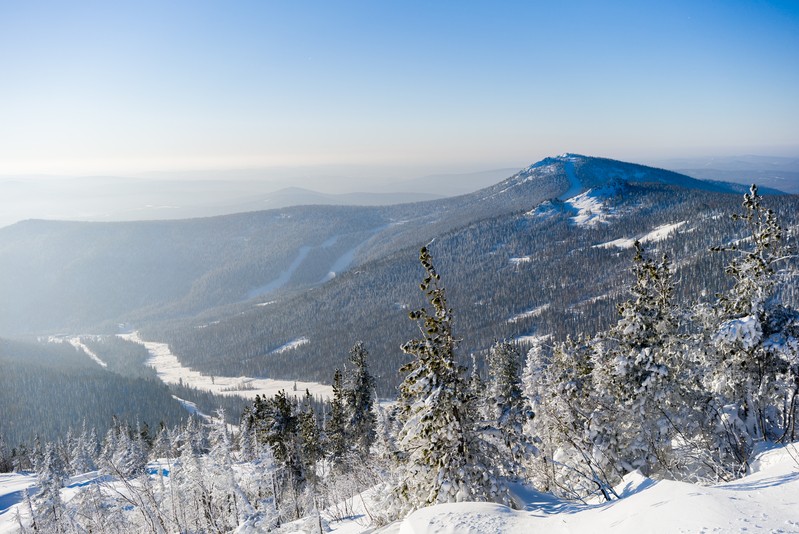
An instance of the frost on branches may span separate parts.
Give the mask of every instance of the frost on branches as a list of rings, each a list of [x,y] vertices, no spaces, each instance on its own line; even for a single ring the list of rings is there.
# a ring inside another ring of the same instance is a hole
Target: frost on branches
[[[397,481],[392,494],[394,510],[398,516],[430,504],[467,501],[486,501],[507,502],[507,491],[498,478],[490,460],[484,456],[475,431],[474,411],[471,405],[473,399],[464,376],[464,368],[458,365],[455,358],[455,341],[451,328],[452,310],[447,307],[445,293],[427,248],[421,248],[420,260],[427,274],[420,286],[432,308],[432,313],[424,308],[412,312],[408,315],[419,324],[421,337],[403,345],[402,350],[415,358],[400,370],[407,375],[400,387],[400,420],[402,425],[397,441],[400,464],[396,475]]]
[[[754,184],[744,197],[742,214],[733,214],[733,220],[744,221],[751,237],[726,246],[715,247],[714,250],[731,254],[732,258],[726,269],[734,284],[726,293],[719,295],[714,306],[704,310],[704,320],[710,329],[705,364],[708,368],[704,384],[712,395],[713,422],[717,428],[716,439],[730,470],[744,471],[754,443],[764,440],[793,440],[796,436],[796,402],[799,379],[797,348],[799,336],[799,312],[783,306],[776,297],[780,278],[788,272],[781,266],[794,257],[783,243],[784,233],[773,211],[764,207]]]
[[[671,265],[666,255],[659,262],[646,257],[640,243],[635,243],[630,298],[619,306],[619,320],[613,328],[592,338],[558,343],[548,351],[539,343],[529,351],[524,377],[524,390],[536,414],[529,430],[539,441],[542,454],[530,471],[540,488],[568,498],[584,498],[600,492],[607,500],[615,497],[609,489],[630,471],[639,470],[651,477],[706,482],[728,480],[745,473],[756,442],[796,440],[797,392],[799,388],[799,312],[780,303],[780,284],[795,283],[797,274],[782,265],[795,257],[783,246],[783,233],[772,210],[765,209],[754,185],[743,201],[744,213],[733,217],[747,224],[751,236],[715,250],[735,254],[725,272],[733,278],[730,289],[712,302],[681,308],[674,303]]]

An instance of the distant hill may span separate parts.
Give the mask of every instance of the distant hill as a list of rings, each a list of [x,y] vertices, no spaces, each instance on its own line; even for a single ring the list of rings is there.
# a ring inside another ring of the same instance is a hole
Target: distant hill
[[[742,156],[707,158],[683,158],[658,161],[659,165],[696,178],[707,180],[718,180],[749,185],[753,183],[792,194],[799,194],[799,158],[762,156]]]

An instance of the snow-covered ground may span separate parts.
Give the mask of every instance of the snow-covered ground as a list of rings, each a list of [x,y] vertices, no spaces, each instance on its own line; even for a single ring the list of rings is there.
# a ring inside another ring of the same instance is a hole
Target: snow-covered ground
[[[744,532],[799,533],[799,447],[795,444],[764,451],[753,464],[751,474],[733,482],[707,487],[672,481],[654,481],[633,472],[617,489],[622,499],[608,503],[580,505],[556,500],[550,495],[529,491],[520,491],[518,496],[524,501],[524,510],[512,510],[501,505],[480,503],[447,504],[422,509],[408,516],[398,527],[394,525],[385,531],[403,534],[444,533],[473,534],[494,533],[610,533],[614,534]]]
[[[514,265],[514,266],[518,266],[525,263],[530,263],[532,259],[530,256],[524,256],[522,257],[513,257],[509,259],[510,263]]]
[[[525,311],[515,315],[508,319],[507,323],[515,323],[528,318],[535,317],[540,315],[550,307],[550,304],[545,304],[535,308]]]
[[[569,154],[564,154],[559,157],[566,159],[564,167],[569,182],[569,186],[568,190],[558,197],[560,200],[565,201],[579,195],[583,189],[583,185],[575,173],[574,164],[576,157]]]
[[[795,444],[766,449],[751,463],[751,473],[739,480],[707,487],[672,481],[654,481],[636,473],[631,474],[615,489],[621,498],[610,503],[578,504],[559,500],[550,495],[519,486],[512,488],[513,496],[522,509],[514,510],[501,505],[485,503],[445,504],[422,509],[401,520],[376,531],[369,518],[380,513],[377,503],[381,492],[374,489],[352,498],[347,504],[329,508],[323,514],[330,532],[337,534],[354,534],[370,532],[412,534],[566,533],[629,534],[652,533],[719,533],[742,532],[799,533],[799,446]],[[35,491],[36,478],[30,474],[0,474],[0,534],[17,532],[16,513],[18,507],[24,518],[23,490]],[[101,479],[97,471],[69,479],[61,497],[67,502],[85,485]],[[318,523],[307,518],[285,526],[283,532],[311,532]],[[336,520],[344,514],[346,519]]]
[[[665,240],[680,228],[688,222],[682,221],[677,223],[662,225],[657,227],[652,231],[637,238],[638,241],[643,244],[651,242],[657,242]],[[599,244],[594,246],[596,248],[611,248],[613,247],[626,249],[633,248],[636,238],[621,238],[608,242]]]
[[[302,337],[297,339],[290,341],[283,345],[271,351],[270,354],[278,354],[292,350],[301,346],[309,343],[311,341],[306,337]]]
[[[141,340],[137,332],[119,335],[124,339],[144,345],[150,353],[150,357],[145,363],[156,370],[158,377],[167,384],[181,384],[220,395],[235,395],[252,399],[257,395],[271,397],[283,389],[290,395],[300,396],[305,394],[306,388],[312,395],[327,398],[332,397],[332,387],[314,382],[293,381],[262,378],[218,376],[206,375],[184,366],[170,350],[168,344]],[[300,338],[275,350],[287,351],[308,342],[308,339]]]

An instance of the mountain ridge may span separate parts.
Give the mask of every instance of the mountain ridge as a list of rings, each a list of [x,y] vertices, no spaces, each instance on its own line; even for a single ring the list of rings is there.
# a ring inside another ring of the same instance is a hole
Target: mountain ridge
[[[442,272],[451,276],[453,304],[463,310],[462,325],[480,339],[522,338],[533,335],[566,335],[578,319],[597,328],[612,318],[626,272],[625,258],[617,246],[597,247],[607,243],[622,243],[665,227],[664,237],[650,240],[658,251],[673,246],[687,268],[707,271],[716,259],[692,259],[708,247],[733,238],[738,230],[723,216],[736,211],[744,185],[708,184],[665,170],[600,158],[568,154],[542,160],[485,189],[444,199],[380,207],[302,206],[179,221],[95,222],[28,221],[0,229],[0,300],[10,304],[0,308],[0,335],[115,333],[119,323],[133,324],[152,340],[168,342],[185,364],[219,375],[225,372],[327,382],[349,347],[361,337],[380,353],[381,391],[390,388],[402,357],[397,347],[415,333],[403,310],[419,305],[416,289],[418,247],[431,242]],[[776,207],[790,218],[797,197],[780,194]],[[310,342],[284,353],[270,355],[271,349],[304,337]],[[464,350],[481,352],[482,346],[467,339]]]

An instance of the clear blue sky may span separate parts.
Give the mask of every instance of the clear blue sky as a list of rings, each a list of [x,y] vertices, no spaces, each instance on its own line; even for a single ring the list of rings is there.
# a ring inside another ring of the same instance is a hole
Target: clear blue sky
[[[327,164],[434,166],[473,169],[520,166],[549,155],[567,151],[628,159],[745,153],[799,155],[799,2],[725,1],[531,1],[507,2],[317,1],[0,1],[0,174],[28,172],[77,173]]]

